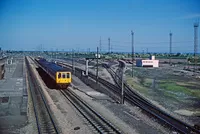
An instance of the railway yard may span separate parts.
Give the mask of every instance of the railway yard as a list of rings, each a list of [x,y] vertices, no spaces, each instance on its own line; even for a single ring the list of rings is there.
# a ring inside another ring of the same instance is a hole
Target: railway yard
[[[154,78],[160,73],[156,74],[159,70],[146,69],[144,70],[135,67],[135,74],[140,75],[148,74],[141,84],[141,79],[132,79],[129,74],[130,68],[128,65],[125,72],[124,95],[124,104],[120,104],[121,100],[121,89],[119,79],[115,76],[118,69],[118,62],[108,62],[108,68],[101,66],[99,68],[98,78],[96,78],[95,62],[89,62],[89,73],[87,77],[84,73],[85,72],[84,59],[74,60],[74,71],[72,71],[72,83],[65,89],[61,89],[54,85],[55,82],[40,66],[38,62],[36,62],[35,57],[18,55],[16,55],[0,61],[5,64],[5,73],[4,77],[0,82],[0,95],[1,99],[0,110],[0,133],[11,134],[25,133],[26,134],[44,133],[61,134],[70,134],[74,133],[79,134],[108,133],[125,133],[129,134],[146,133],[156,134],[157,133],[162,133],[166,134],[171,133],[190,133],[195,134],[200,133],[198,126],[199,120],[199,112],[193,113],[190,117],[177,110],[181,108],[173,108],[178,104],[178,100],[183,103],[183,97],[190,97],[190,99],[184,103],[182,108],[198,111],[199,105],[195,103],[198,101],[198,93],[195,92],[194,95],[185,91],[183,96],[176,97],[168,93],[167,95],[172,98],[170,102],[168,98],[161,99],[158,97],[162,93],[158,87],[163,87],[171,80],[166,81],[161,77],[155,82]],[[72,70],[72,65],[70,60],[59,59],[55,59],[57,66],[61,66],[65,69]],[[168,75],[169,79],[174,79],[177,74],[177,70],[173,70],[174,76]],[[198,86],[196,80],[192,81]],[[182,81],[177,81],[180,86]],[[154,99],[149,94],[156,96]],[[195,105],[197,105],[192,109],[190,107]],[[158,84],[152,84],[152,81]],[[167,103],[173,103],[168,106]],[[8,61],[12,58],[12,62]],[[191,100],[195,100],[196,102],[192,102]],[[134,90],[138,89],[138,86],[140,90]]]
[[[200,0],[179,0],[147,1],[141,0],[117,1],[99,0],[84,1],[32,0],[10,0],[1,0],[0,9],[1,16],[0,29],[0,122],[0,134],[200,134],[200,66],[199,37]]]

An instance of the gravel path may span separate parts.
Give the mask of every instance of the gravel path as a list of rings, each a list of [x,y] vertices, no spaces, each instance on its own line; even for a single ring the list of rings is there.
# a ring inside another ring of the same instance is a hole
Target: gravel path
[[[131,134],[134,133],[153,133],[151,134],[160,133],[167,133],[170,131],[165,128],[154,121],[147,116],[143,114],[141,110],[137,107],[131,106],[128,104],[122,105],[117,103],[111,99],[111,98],[104,94],[100,93],[89,87],[79,80],[77,80],[78,78],[74,76],[73,75],[73,79],[78,81],[73,82],[73,87],[76,87],[71,90],[73,91],[82,98],[86,102],[95,109],[107,119],[125,133]],[[88,93],[93,93],[91,94]]]

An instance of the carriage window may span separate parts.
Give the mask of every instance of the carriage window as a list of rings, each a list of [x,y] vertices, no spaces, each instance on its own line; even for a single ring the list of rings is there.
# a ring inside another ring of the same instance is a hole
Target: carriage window
[[[62,78],[65,78],[66,77],[64,72],[62,75]]]
[[[67,78],[70,78],[70,73],[67,73]]]
[[[61,73],[59,73],[58,76],[58,78],[61,78]]]

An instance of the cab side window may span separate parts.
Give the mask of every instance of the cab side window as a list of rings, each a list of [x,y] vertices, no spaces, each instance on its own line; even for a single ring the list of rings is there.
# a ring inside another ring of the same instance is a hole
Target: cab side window
[[[67,73],[67,78],[70,78],[70,73]]]
[[[61,73],[59,73],[58,76],[58,78],[61,78]]]

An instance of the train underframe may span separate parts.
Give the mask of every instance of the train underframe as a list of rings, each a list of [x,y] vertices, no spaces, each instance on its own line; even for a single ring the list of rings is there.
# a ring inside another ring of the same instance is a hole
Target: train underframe
[[[60,89],[66,89],[71,85],[69,84],[65,84],[59,83],[58,85],[57,83],[57,88]]]

